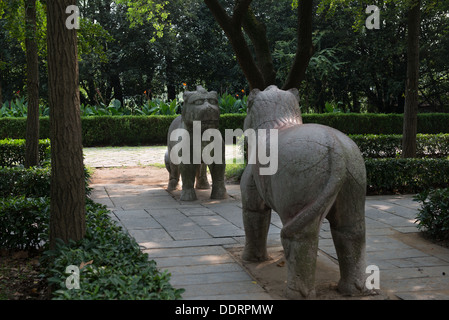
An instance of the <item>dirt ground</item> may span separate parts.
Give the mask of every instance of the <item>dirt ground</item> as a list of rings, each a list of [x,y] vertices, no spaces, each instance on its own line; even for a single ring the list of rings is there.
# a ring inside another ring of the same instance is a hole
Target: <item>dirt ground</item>
[[[269,254],[271,259],[261,263],[252,263],[241,260],[242,247],[228,249],[233,256],[252,276],[259,284],[263,286],[272,297],[279,300],[285,299],[284,292],[287,276],[287,268],[282,248],[270,248]],[[91,184],[119,184],[123,183],[137,185],[156,185],[162,188],[166,188],[168,181],[168,173],[165,168],[161,168],[149,166],[147,167],[107,168],[96,168],[91,178]],[[379,300],[394,299],[394,297],[379,291],[376,295],[360,297],[344,297],[338,293],[337,286],[339,275],[338,265],[328,257],[321,252],[318,254],[316,274],[316,299],[325,300]]]

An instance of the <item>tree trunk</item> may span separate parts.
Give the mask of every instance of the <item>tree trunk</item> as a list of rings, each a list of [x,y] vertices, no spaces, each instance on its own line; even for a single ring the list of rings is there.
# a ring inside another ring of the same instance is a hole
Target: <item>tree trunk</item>
[[[232,17],[228,16],[225,10],[221,5],[218,0],[204,0],[212,14],[225,33],[236,55],[237,61],[247,80],[251,90],[256,88],[262,90],[266,88],[264,78],[253,57],[242,30],[243,17],[247,14],[251,1],[237,1],[237,4],[234,9]]]
[[[262,73],[265,88],[270,85],[275,84],[276,80],[276,73],[272,59],[271,52],[267,37],[266,30],[266,26],[262,22],[258,21],[251,9],[249,9],[247,14],[243,21],[243,26],[246,33],[249,37],[254,47],[257,64],[261,73]]]
[[[114,89],[114,94],[113,98],[120,101],[122,104],[123,106],[124,101],[123,96],[123,92],[120,78],[118,74],[112,74],[110,78],[111,87]]]
[[[298,2],[298,19],[297,42],[297,49],[293,65],[287,78],[282,89],[287,90],[293,88],[298,88],[305,77],[306,70],[314,51],[312,39],[313,4],[313,0],[302,0]]]
[[[270,49],[267,38],[265,27],[255,16],[250,8],[251,0],[236,0],[232,17],[227,13],[218,0],[204,0],[210,11],[225,33],[235,53],[240,67],[249,83],[251,90],[256,88],[263,90],[268,86],[275,83],[276,75],[274,68]],[[313,53],[312,33],[313,7],[313,0],[300,0],[298,6],[298,47],[295,58],[288,77],[283,86],[284,90],[299,87],[302,80],[304,79],[306,70]],[[257,63],[254,58],[248,44],[242,31],[242,26],[254,46]]]
[[[39,165],[39,79],[38,56],[38,50],[36,36],[36,0],[26,0],[25,5],[26,29],[25,46],[26,44],[27,74],[27,80],[28,102],[26,134],[25,168]]]
[[[52,170],[51,174],[50,239],[50,247],[54,248],[56,239],[77,241],[83,238],[85,234],[85,188],[80,111],[79,76],[77,46],[77,34],[76,29],[67,29],[65,23],[68,16],[65,12],[68,5],[76,5],[77,0],[48,0],[47,5],[48,37],[47,35],[50,115],[51,159]]]
[[[1,69],[0,72],[0,107],[1,107],[3,103],[2,90],[2,82]]]
[[[165,57],[166,63],[166,69],[165,67],[166,77],[167,96],[167,100],[170,101],[176,99],[176,94],[175,75],[175,71],[173,65],[173,57],[169,54],[168,53]]]
[[[418,102],[419,61],[419,45],[420,23],[420,0],[415,0],[411,5],[411,7],[408,13],[407,60],[407,72],[404,114],[403,130],[402,153],[402,158],[411,158],[416,157],[416,146],[417,124]]]

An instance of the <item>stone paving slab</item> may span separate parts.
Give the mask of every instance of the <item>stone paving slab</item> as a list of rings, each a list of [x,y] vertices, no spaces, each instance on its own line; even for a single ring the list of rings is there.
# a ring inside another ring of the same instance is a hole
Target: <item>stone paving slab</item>
[[[149,257],[157,262],[158,267],[171,273],[173,285],[185,288],[184,299],[269,299],[270,297],[233,258],[226,249],[244,244],[244,232],[241,217],[241,202],[232,198],[222,202],[198,200],[187,204],[181,204],[176,198],[176,192],[172,194],[165,191],[149,195],[144,187],[139,195],[138,188],[124,188],[126,195],[120,198],[120,187],[115,185],[110,188],[103,186],[94,186],[94,193],[100,201],[107,202],[109,197],[114,204],[112,214],[140,244]],[[366,203],[367,247],[367,264],[379,265],[382,287],[402,299],[449,299],[449,295],[447,291],[449,275],[449,249],[430,250],[433,246],[418,237],[413,246],[394,237],[399,234],[405,235],[397,230],[398,226],[409,226],[417,234],[416,225],[410,222],[410,212],[414,205],[409,197],[408,202],[402,197],[399,204],[369,196]],[[337,258],[331,236],[329,224],[325,221],[321,229],[319,247],[322,252],[336,260]],[[275,247],[281,244],[279,235],[282,224],[277,214],[273,212],[268,244]],[[228,186],[235,192],[238,186]],[[152,206],[156,200],[160,201],[158,206]],[[134,205],[128,207],[128,201]]]
[[[122,184],[108,185],[93,185],[92,199],[106,205],[111,211],[110,216],[123,226],[137,241],[144,252],[148,253],[150,259],[154,259],[160,269],[167,270],[172,274],[172,283],[186,289],[183,299],[203,300],[210,299],[218,300],[223,299],[265,300],[271,299],[270,295],[250,277],[226,249],[243,246],[245,240],[242,220],[239,186],[228,185],[228,193],[232,196],[225,200],[206,200],[211,190],[199,191],[200,200],[187,203],[179,201],[179,191],[169,193],[161,187],[153,186],[138,186]],[[381,289],[392,293],[401,299],[449,299],[449,249],[431,243],[420,237],[414,220],[419,204],[413,200],[412,196],[381,196],[367,197],[366,206],[367,250],[367,264],[379,265]],[[319,244],[320,251],[335,261],[337,258],[331,236],[329,224],[325,221],[321,228]],[[273,212],[268,241],[270,247],[279,247],[282,224],[277,214]],[[126,152],[119,154],[117,149],[106,152],[103,159],[98,159],[99,163],[108,158],[117,166],[118,157],[126,158]],[[153,153],[153,161],[162,162],[154,154],[166,152],[164,147]],[[129,165],[124,159],[120,164]],[[86,159],[89,164],[93,161]],[[109,152],[118,152],[113,155]]]

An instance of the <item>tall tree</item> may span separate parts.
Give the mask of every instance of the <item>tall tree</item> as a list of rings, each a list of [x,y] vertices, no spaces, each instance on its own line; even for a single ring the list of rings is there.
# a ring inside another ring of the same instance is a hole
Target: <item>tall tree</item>
[[[65,243],[69,240],[79,240],[84,237],[86,228],[85,217],[86,213],[85,204],[85,188],[81,126],[78,58],[77,45],[77,30],[66,28],[66,8],[71,5],[76,5],[77,0],[47,0],[48,66],[50,114],[51,158],[52,170],[51,174],[50,239],[50,247],[54,247],[56,239],[62,239]]]
[[[223,7],[218,0],[204,0],[209,9],[227,36],[232,46],[237,58],[239,64],[249,83],[251,89],[257,88],[263,89],[272,84],[275,84],[276,74],[267,37],[267,32],[266,27],[262,21],[258,19],[251,7],[252,0],[235,0],[231,16],[227,13],[230,11]],[[288,76],[284,83],[283,88],[288,89],[299,86],[305,75],[306,68],[313,53],[312,35],[313,5],[313,0],[302,0],[297,3],[298,16],[297,45],[296,55]],[[243,30],[249,38],[254,48],[251,48],[245,36]],[[254,49],[254,56],[251,50]]]
[[[25,16],[26,20],[25,37],[26,54],[27,62],[27,80],[28,102],[26,136],[25,168],[38,165],[39,161],[39,152],[38,148],[39,142],[39,73],[38,46],[36,36],[37,25],[36,12],[36,0],[25,0]]]
[[[419,52],[420,48],[419,43],[421,13],[420,4],[421,6],[421,0],[413,0],[410,5],[410,8],[408,12],[408,25],[407,48],[407,74],[405,94],[404,119],[403,127],[402,158],[412,158],[416,156],[417,115],[418,111],[418,106],[419,62]]]

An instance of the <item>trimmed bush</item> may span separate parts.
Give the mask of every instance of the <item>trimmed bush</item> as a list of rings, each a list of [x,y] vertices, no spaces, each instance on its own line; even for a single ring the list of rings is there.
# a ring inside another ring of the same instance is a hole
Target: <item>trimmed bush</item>
[[[9,167],[13,166],[22,165],[25,163],[25,156],[26,148],[24,139],[4,139],[0,141],[0,167],[5,166]],[[50,141],[47,139],[39,141],[39,159],[41,166],[45,163],[50,161],[51,154],[50,147]]]
[[[449,160],[441,159],[365,159],[366,170],[367,174],[367,191],[371,194],[412,193],[421,192],[430,188],[442,188],[449,187]]]
[[[51,171],[50,167],[40,168],[33,167],[28,169],[20,167],[15,167],[11,168],[5,167],[0,167],[0,197],[7,197],[16,196],[18,195],[28,197],[50,197],[50,189]],[[90,175],[89,171],[85,168],[85,175],[86,195],[89,195],[91,191],[89,184]]]
[[[114,145],[166,144],[168,128],[175,116],[103,116],[99,117],[82,117],[83,143],[84,147]],[[403,114],[351,114],[337,113],[335,114],[303,114],[303,123],[317,123],[333,127],[347,134],[402,134]],[[449,133],[449,114],[418,114],[418,132],[424,134]],[[0,139],[7,138],[23,139],[26,131],[26,118],[0,118]],[[232,129],[243,128],[245,114],[222,114],[220,120],[220,131],[224,134],[224,129]],[[49,138],[49,117],[40,117],[40,139]]]
[[[0,248],[11,250],[21,250],[38,249],[44,245],[48,239],[49,203],[48,198],[36,198],[14,197],[0,198]]]
[[[449,240],[449,188],[443,188],[445,189],[430,190],[426,190],[416,195],[414,200],[422,203],[417,218],[418,228],[433,239],[439,241],[445,241]]]
[[[367,194],[373,195],[378,194],[404,194],[421,192],[430,188],[445,188],[449,187],[449,160],[441,159],[365,159],[366,172],[367,176]],[[245,164],[231,164],[229,170],[227,164],[226,178],[239,181],[245,168]]]
[[[350,135],[350,137],[358,146],[364,158],[394,158],[402,154],[402,135]],[[435,158],[441,158],[449,156],[449,134],[438,134],[434,135],[428,134],[417,134],[417,157],[420,158],[428,157]]]
[[[28,197],[46,197],[50,196],[50,174],[51,176],[50,168],[31,168],[27,169],[18,167],[14,168],[0,167],[0,196],[4,198],[18,195]]]

